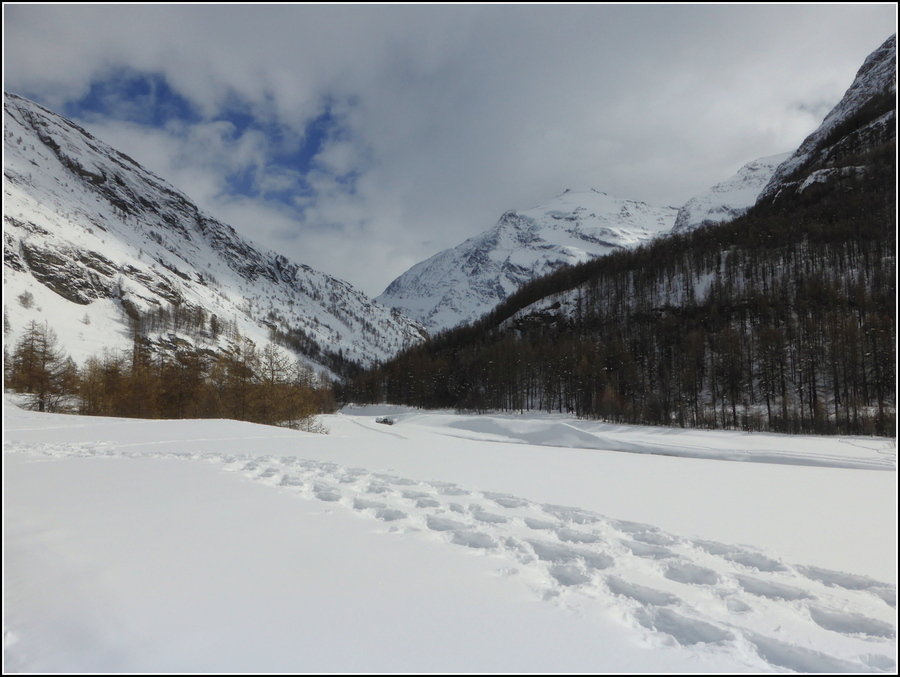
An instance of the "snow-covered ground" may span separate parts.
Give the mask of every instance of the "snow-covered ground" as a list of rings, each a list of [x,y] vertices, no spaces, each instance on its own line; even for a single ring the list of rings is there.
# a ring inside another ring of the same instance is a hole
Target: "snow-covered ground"
[[[613,426],[558,416],[472,416],[381,408],[350,408],[326,419],[327,437],[231,421],[149,421],[40,414],[4,405],[4,671],[81,671],[682,672],[886,671],[896,669],[896,440],[804,437]],[[386,414],[395,421],[390,427],[375,422]]]

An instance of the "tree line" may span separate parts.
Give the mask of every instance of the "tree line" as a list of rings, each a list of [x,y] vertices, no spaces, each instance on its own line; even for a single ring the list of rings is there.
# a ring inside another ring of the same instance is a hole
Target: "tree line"
[[[480,411],[541,409],[619,422],[794,432],[895,435],[896,427],[895,371],[896,227],[893,144],[886,144],[866,157],[867,175],[832,185],[817,183],[785,203],[764,205],[729,224],[669,236],[643,246],[558,271],[527,284],[482,320],[444,333],[355,378],[344,387],[344,399]]]
[[[260,350],[246,338],[224,352],[196,348],[187,342],[178,340],[165,350],[157,350],[144,334],[134,330],[130,355],[105,349],[101,355],[90,357],[80,369],[58,346],[57,336],[47,323],[31,322],[11,352],[4,346],[4,389],[29,394],[34,408],[40,411],[72,411],[85,415],[149,418],[230,418],[272,425],[284,425],[311,432],[325,432],[316,415],[335,411],[336,407],[331,383],[298,360],[291,360],[276,346],[268,344]]]

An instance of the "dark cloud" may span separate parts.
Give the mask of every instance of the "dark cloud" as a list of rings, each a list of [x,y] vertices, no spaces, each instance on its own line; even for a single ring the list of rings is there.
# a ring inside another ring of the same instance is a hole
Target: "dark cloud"
[[[144,163],[251,238],[355,284],[374,295],[410,265],[487,228],[507,209],[532,207],[567,189],[594,187],[614,195],[675,206],[734,172],[746,161],[795,148],[842,95],[865,57],[896,29],[895,5],[637,5],[500,6],[200,5],[4,5],[5,87],[61,111],[69,110],[101,137]],[[124,72],[153,86],[128,96],[120,81]]]

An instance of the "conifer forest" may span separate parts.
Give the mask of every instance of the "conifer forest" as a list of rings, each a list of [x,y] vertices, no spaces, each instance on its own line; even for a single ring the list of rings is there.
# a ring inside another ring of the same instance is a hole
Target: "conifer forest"
[[[445,332],[355,379],[343,394],[345,399],[477,411],[555,410],[614,422],[805,433],[895,435],[896,184],[893,140],[868,152],[866,158],[847,157],[845,164],[866,164],[868,174],[810,186],[786,199],[763,201],[737,221],[661,238],[635,250],[621,251],[579,266],[567,267],[527,284],[481,321]]]

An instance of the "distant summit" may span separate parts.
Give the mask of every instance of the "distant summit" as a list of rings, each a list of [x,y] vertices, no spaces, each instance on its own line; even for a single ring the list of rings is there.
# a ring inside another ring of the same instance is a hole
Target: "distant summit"
[[[615,198],[598,191],[578,192],[567,190],[563,194],[537,207],[522,211],[509,211],[489,230],[414,266],[391,283],[377,300],[419,321],[432,332],[446,329],[477,318],[489,311],[525,283],[565,264],[575,264],[604,255],[616,249],[632,247],[671,230],[677,213],[676,209],[655,207],[642,202]]]
[[[755,160],[745,165],[732,177],[693,197],[678,210],[673,232],[682,232],[694,229],[703,225],[726,223],[747,212],[756,202],[761,192],[769,182],[779,165],[791,157],[791,153],[784,153]]]

